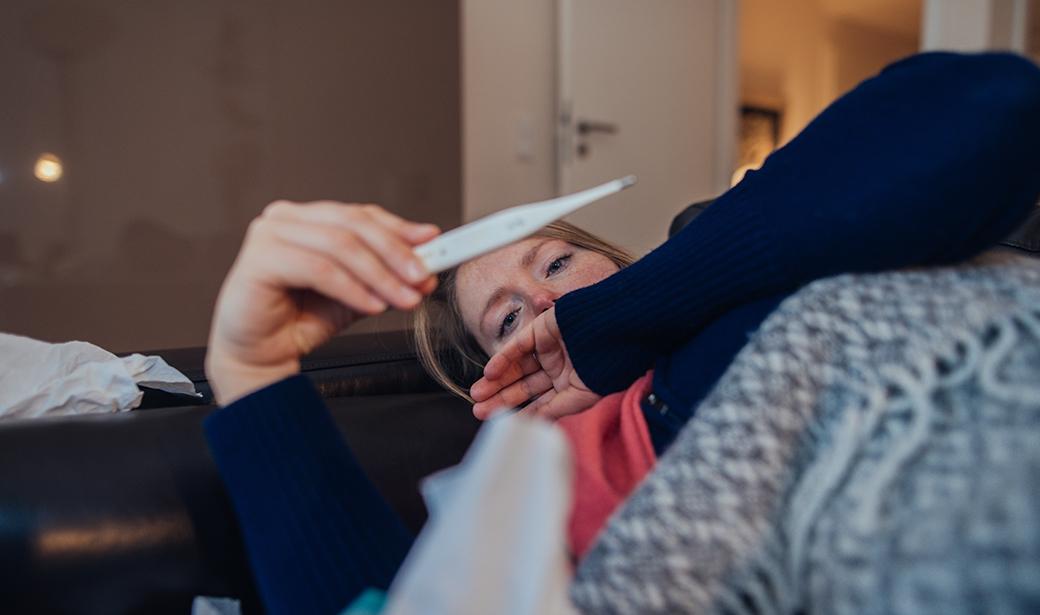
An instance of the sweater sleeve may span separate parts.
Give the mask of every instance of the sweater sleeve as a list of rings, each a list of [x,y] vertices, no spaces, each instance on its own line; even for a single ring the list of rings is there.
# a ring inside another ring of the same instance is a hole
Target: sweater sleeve
[[[386,589],[411,545],[412,536],[358,464],[318,394],[303,376],[295,376],[252,394],[214,412],[205,420],[205,430],[212,454],[236,511],[254,576],[267,613],[274,615],[290,613],[337,614],[367,586]]]
[[[1040,70],[1028,60],[1003,52],[971,55],[929,52],[895,63],[833,103],[795,138],[713,203],[689,225],[640,261],[602,282],[560,297],[555,313],[572,362],[586,385],[604,395],[631,385],[660,356],[685,343],[717,317],[735,307],[763,297],[790,292],[812,280],[831,275],[956,262],[974,255],[1011,233],[1040,196]]]

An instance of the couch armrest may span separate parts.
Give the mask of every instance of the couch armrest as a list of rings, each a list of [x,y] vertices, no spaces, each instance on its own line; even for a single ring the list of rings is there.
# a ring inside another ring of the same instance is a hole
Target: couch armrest
[[[119,414],[49,418],[0,424],[0,553],[0,613],[89,613],[105,615],[188,613],[195,594],[241,598],[245,613],[260,611],[233,512],[206,444],[201,423],[213,406],[152,409]],[[426,518],[418,487],[420,478],[459,461],[479,426],[466,402],[440,390],[436,392],[329,398],[327,402],[337,424],[369,475],[409,526],[417,531]]]

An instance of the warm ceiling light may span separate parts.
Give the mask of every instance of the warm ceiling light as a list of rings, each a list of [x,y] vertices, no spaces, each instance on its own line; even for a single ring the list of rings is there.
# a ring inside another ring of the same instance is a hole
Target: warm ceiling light
[[[61,178],[63,171],[62,163],[54,154],[45,153],[37,160],[34,171],[36,177],[42,181],[49,182],[54,182]]]

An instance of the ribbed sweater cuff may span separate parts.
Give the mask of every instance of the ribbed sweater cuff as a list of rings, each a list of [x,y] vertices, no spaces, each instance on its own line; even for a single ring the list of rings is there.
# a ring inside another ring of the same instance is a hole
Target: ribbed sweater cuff
[[[689,339],[722,313],[755,297],[764,296],[785,285],[781,266],[756,206],[745,198],[740,190],[731,190],[673,238],[636,263],[596,285],[577,290],[560,298],[556,304],[556,317],[573,364],[584,383],[597,393],[604,395],[623,389],[651,367],[656,357]]]
[[[238,515],[256,580],[268,613],[337,613],[366,586],[387,587],[412,542],[409,532],[366,475],[347,446],[320,397],[304,376],[296,376],[263,389],[211,414],[204,423],[213,456]]]

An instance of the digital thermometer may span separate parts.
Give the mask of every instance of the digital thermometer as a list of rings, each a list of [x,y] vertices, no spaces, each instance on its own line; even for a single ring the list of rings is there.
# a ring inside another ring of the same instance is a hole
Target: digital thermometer
[[[550,223],[586,205],[617,192],[634,184],[637,178],[630,175],[584,191],[544,201],[511,207],[448,231],[429,241],[414,248],[414,252],[430,273],[438,273],[474,258],[525,238]]]

